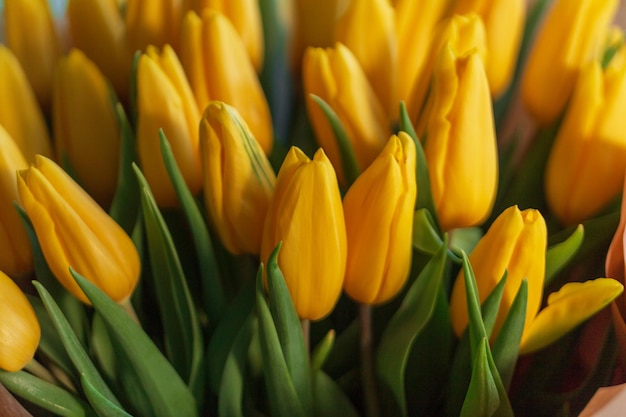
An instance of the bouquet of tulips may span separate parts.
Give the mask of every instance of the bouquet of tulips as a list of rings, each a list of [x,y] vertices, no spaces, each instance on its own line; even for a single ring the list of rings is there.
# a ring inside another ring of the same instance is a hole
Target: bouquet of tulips
[[[82,0],[3,0],[0,75],[0,415],[184,417],[209,416],[343,417],[426,416],[574,416],[583,411],[599,388],[626,383],[625,227],[626,113],[626,46],[623,30],[614,24],[619,0]]]

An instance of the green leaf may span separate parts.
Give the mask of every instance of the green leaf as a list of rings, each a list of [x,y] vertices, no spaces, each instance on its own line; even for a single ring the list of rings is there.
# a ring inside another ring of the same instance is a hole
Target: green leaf
[[[446,238],[437,252],[424,268],[409,289],[400,307],[394,315],[382,335],[376,356],[376,365],[379,376],[390,389],[404,415],[406,415],[405,384],[405,368],[410,349],[414,340],[430,319],[435,307],[438,291],[441,286],[446,264],[447,240]]]
[[[81,384],[85,392],[86,397],[97,413],[101,417],[132,417],[128,413],[119,406],[113,403],[108,399],[97,389],[90,383],[89,379],[84,376],[86,375],[81,375]]]
[[[210,322],[217,323],[224,309],[224,292],[220,278],[214,249],[208,229],[201,212],[182,175],[175,160],[171,147],[162,129],[159,130],[161,151],[166,168],[180,202],[191,232],[202,278],[204,303]]]
[[[327,333],[317,345],[314,349],[311,355],[311,372],[314,373],[322,368],[331,351],[332,351],[335,339],[335,331],[332,329],[327,332]]]
[[[146,232],[153,275],[153,281],[163,322],[166,351],[169,359],[174,367],[199,397],[203,394],[196,389],[202,378],[203,346],[202,335],[196,311],[177,252],[170,233],[150,190],[149,185],[139,169],[135,165],[135,171],[142,190],[141,196],[143,217],[146,227]]]
[[[354,406],[346,396],[335,381],[322,371],[318,371],[314,373],[313,387],[314,391],[314,416],[321,417],[358,417],[359,415]]]
[[[508,271],[505,270],[503,277],[499,280],[497,284],[481,305],[481,314],[487,337],[490,337],[498,315],[502,297],[508,276]]]
[[[472,375],[470,383],[460,415],[462,417],[489,417],[494,415],[499,406],[499,398],[496,383],[490,370],[488,356],[488,341],[484,336],[477,344],[472,367]]]
[[[11,372],[0,370],[0,382],[9,390],[18,396],[58,416],[67,417],[95,417],[96,415],[89,405],[77,397],[56,385],[43,380],[35,376],[23,371]]]
[[[103,379],[95,366],[86,352],[83,346],[76,336],[64,315],[50,294],[42,284],[36,281],[32,282],[38,292],[45,307],[54,325],[66,351],[71,359],[75,367],[81,375],[81,380],[85,379],[92,385],[93,389],[99,391],[101,395],[116,405],[121,405],[117,399]]]
[[[300,322],[283,275],[278,265],[278,255],[283,242],[280,242],[270,255],[267,266],[267,277],[269,301],[269,306],[282,350],[293,383],[303,408],[308,415],[311,408],[311,377],[310,373],[307,348],[305,344]]]
[[[155,417],[194,417],[198,415],[195,399],[179,375],[139,325],[130,318],[123,308],[113,301],[97,287],[74,271],[70,270],[76,281],[104,320],[114,342],[119,346],[120,352],[128,362],[128,371],[137,376],[136,382],[150,397]]]
[[[482,317],[477,287],[475,277],[468,258],[466,254],[462,251],[464,277],[466,290],[466,295],[469,323],[468,325],[469,333],[471,358],[476,358],[477,352],[480,347],[482,339],[489,338]]]
[[[339,118],[332,108],[321,97],[311,94],[311,97],[324,113],[334,134],[339,150],[341,158],[341,162],[346,182],[348,187],[356,180],[360,173],[360,169],[349,138]]]
[[[257,277],[256,308],[259,325],[259,338],[263,360],[263,368],[271,414],[275,417],[304,417],[306,414],[299,399],[290,374],[282,349],[276,327],[263,293],[263,269],[261,265]]]
[[[252,335],[251,319],[247,321],[248,325],[241,329],[233,342],[232,347],[224,364],[218,392],[218,415],[222,416],[243,417],[245,414],[242,407],[245,387],[245,372],[247,355]]]
[[[415,248],[426,254],[435,254],[443,242],[437,230],[430,212],[426,208],[422,208],[415,211],[413,223],[413,244]]]
[[[574,257],[580,248],[583,242],[585,233],[583,225],[579,224],[576,228],[566,240],[550,247],[546,253],[546,268],[544,286],[547,286],[553,279]]]

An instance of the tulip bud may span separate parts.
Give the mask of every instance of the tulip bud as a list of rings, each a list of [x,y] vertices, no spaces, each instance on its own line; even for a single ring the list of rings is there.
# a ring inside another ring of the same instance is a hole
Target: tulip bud
[[[312,0],[299,0],[293,3],[295,18],[294,26],[295,34],[292,46],[292,59],[294,68],[300,68],[302,61],[302,57],[306,48],[310,46],[319,47],[330,47],[334,42],[334,29],[337,17],[337,12],[339,0],[328,0],[324,1]]]
[[[126,33],[128,45],[131,51],[143,51],[147,46],[152,45],[160,48],[167,44],[172,45],[177,45],[183,13],[182,2],[179,0],[126,0],[125,21]]]
[[[398,111],[398,89],[397,85],[398,55],[394,10],[388,0],[361,0],[350,2],[346,10],[337,21],[335,28],[335,41],[343,44],[353,52],[390,119],[394,119]]]
[[[247,253],[258,254],[260,250],[264,219],[272,196],[275,176],[271,166],[260,146],[235,108],[221,102],[212,102],[207,106],[200,124],[200,137],[204,174],[204,197],[209,216],[223,244],[233,254]]]
[[[555,120],[562,112],[571,94],[580,70],[593,59],[599,56],[604,37],[617,7],[618,0],[557,0],[549,12],[541,29],[537,34],[535,43],[529,55],[527,64],[523,75],[521,89],[523,101],[531,114],[540,124],[547,124]]]
[[[414,142],[406,133],[400,132],[399,136],[392,136],[381,153],[374,161],[356,180],[345,195],[343,203],[348,243],[348,254],[344,289],[348,295],[360,303],[379,304],[391,299],[403,286],[408,276],[411,264],[413,219],[417,190],[415,172],[416,154]]]
[[[331,163],[321,149],[316,152],[312,161],[296,147],[292,147],[285,159],[277,176],[274,195],[265,220],[261,250],[261,259],[266,261],[278,242],[283,242],[278,258],[278,264],[283,274],[299,317],[303,319],[318,320],[328,315],[336,303],[340,295],[345,273],[347,248],[344,215],[336,175]]]
[[[172,148],[173,154],[190,191],[195,194],[199,192],[202,186],[202,171],[199,150],[198,127],[200,116],[197,106],[181,65],[173,49],[166,44],[160,56],[155,48],[149,48],[147,53],[142,55],[139,60],[137,74],[137,104],[138,112],[137,133],[138,153],[144,175],[150,184],[156,201],[160,206],[177,206],[178,199],[164,164],[161,151],[159,136],[159,128],[163,130]]]
[[[0,368],[9,372],[16,372],[23,368],[33,357],[38,347],[41,334],[40,326],[34,311],[27,298],[17,285],[4,273],[0,271],[0,318],[0,335]]]
[[[105,206],[110,203],[116,188],[120,149],[120,131],[112,102],[110,89],[107,81],[96,66],[81,51],[74,49],[59,62],[55,79],[53,102],[53,117],[56,152],[61,160],[66,160],[84,187],[94,199]]]
[[[132,241],[123,230],[107,213],[54,162],[42,156],[37,156],[35,164],[28,169],[18,172],[18,191],[24,208],[32,223],[44,256],[50,269],[64,287],[83,302],[88,303],[88,299],[73,278],[69,270],[70,267],[96,285],[116,302],[123,302],[130,297],[139,278],[140,264],[138,253]]]
[[[181,42],[181,61],[188,77],[199,108],[204,109],[212,99],[222,101],[236,108],[248,125],[264,151],[269,154],[273,145],[273,128],[268,104],[259,80],[241,39],[227,18],[223,15],[211,9],[205,9],[200,17],[194,12],[187,13],[183,23]]]
[[[333,108],[345,128],[361,170],[365,169],[376,157],[382,149],[390,133],[386,115],[354,55],[343,44],[336,44],[335,48],[310,48],[306,51],[303,64],[303,74],[304,90],[307,97],[306,105],[318,142],[328,155],[337,171],[340,182],[345,183],[345,179],[339,149],[333,132],[324,113],[310,96],[312,94],[319,96]]]
[[[475,51],[463,56],[456,56],[449,43],[442,50],[435,70],[431,94],[429,98],[430,113],[427,120],[424,150],[430,176],[434,201],[442,228],[448,230],[480,224],[489,214],[493,205],[497,189],[498,165],[497,148],[490,93],[482,61]]]
[[[19,62],[10,50],[4,46],[0,45],[0,101],[0,123],[16,143],[28,161],[33,161],[36,154],[48,156],[52,155],[50,140],[46,124],[31,87],[28,82]]]
[[[6,38],[7,45],[14,53],[18,59],[41,105],[47,107],[50,100],[54,67],[61,51],[53,23],[48,1],[44,0],[5,0],[4,10]]]
[[[17,190],[16,171],[28,168],[28,163],[18,147],[4,128],[0,124],[0,245],[0,269],[14,278],[22,278],[33,270],[33,257],[30,242],[26,231],[13,203],[19,199]]]

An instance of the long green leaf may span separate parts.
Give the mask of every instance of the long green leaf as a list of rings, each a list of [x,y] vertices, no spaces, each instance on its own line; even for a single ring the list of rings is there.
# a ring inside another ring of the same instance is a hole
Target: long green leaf
[[[81,377],[81,383],[84,389],[86,397],[92,406],[100,417],[133,417],[129,414],[119,406],[111,402],[96,389],[83,374]]]
[[[488,340],[484,337],[478,343],[475,353],[474,360],[472,366],[472,374],[470,383],[460,415],[462,417],[490,417],[494,415],[499,406],[499,396],[495,381],[489,367],[488,352]]]
[[[220,382],[218,396],[218,415],[225,417],[243,417],[245,414],[243,410],[243,401],[246,381],[245,378],[246,360],[252,335],[251,317],[247,322],[249,325],[244,326],[239,332],[234,342],[223,367],[223,371]]]
[[[335,381],[322,371],[317,371],[314,375],[313,385],[314,391],[314,416],[319,417],[358,417],[359,415],[356,409]]]
[[[585,233],[583,225],[579,224],[572,234],[565,240],[548,248],[546,255],[546,268],[544,286],[547,286],[554,278],[574,257],[582,245]]]

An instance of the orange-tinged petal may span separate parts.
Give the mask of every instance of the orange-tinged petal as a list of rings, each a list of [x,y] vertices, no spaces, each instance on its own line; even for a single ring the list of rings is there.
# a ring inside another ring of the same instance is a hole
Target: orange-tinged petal
[[[126,36],[129,47],[131,51],[142,51],[149,45],[153,45],[157,47],[162,47],[168,44],[173,45],[177,45],[183,14],[182,2],[179,0],[126,0],[125,19]]]

